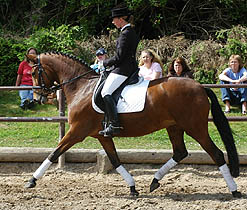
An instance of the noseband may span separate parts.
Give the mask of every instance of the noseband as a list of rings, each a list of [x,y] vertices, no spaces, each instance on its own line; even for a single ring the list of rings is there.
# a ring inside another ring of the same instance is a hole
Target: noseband
[[[47,78],[50,82],[50,80],[47,74],[44,70],[40,62],[40,55],[38,55],[37,58],[37,64],[33,65],[33,69],[34,67],[38,67],[38,85],[40,85],[42,91],[40,92],[42,93],[35,91],[34,91],[35,93],[44,97],[47,97],[48,94],[56,91],[51,89],[53,88],[47,88],[45,84],[44,78],[42,73],[44,73],[44,74]],[[33,78],[35,76],[35,72],[33,72],[32,74]]]
[[[45,75],[48,80],[52,83],[52,82],[48,76],[48,75],[43,68],[43,67],[40,61],[40,55],[38,55],[37,58],[37,64],[32,67],[38,67],[38,83],[40,86],[42,91],[41,95],[39,92],[38,94],[45,97],[50,93],[52,93],[56,91],[57,90],[61,89],[62,87],[63,86],[76,80],[80,78],[88,79],[88,80],[97,78],[100,76],[94,76],[89,78],[84,76],[94,71],[95,70],[91,69],[88,71],[78,76],[71,79],[60,84],[54,85],[51,87],[47,87],[45,83],[44,76],[42,75]],[[35,74],[35,72],[33,72],[32,75],[33,77]],[[44,93],[45,91],[45,95]]]

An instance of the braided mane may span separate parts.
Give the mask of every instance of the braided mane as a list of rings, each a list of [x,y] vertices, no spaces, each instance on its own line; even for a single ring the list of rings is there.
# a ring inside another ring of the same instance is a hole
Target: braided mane
[[[73,60],[73,61],[80,62],[78,63],[88,66],[86,67],[90,67],[90,65],[86,62],[80,58],[77,57],[73,55],[66,53],[54,51],[50,51],[52,52],[46,52],[43,54],[48,55],[46,54],[50,55],[54,54],[56,55],[60,55]]]

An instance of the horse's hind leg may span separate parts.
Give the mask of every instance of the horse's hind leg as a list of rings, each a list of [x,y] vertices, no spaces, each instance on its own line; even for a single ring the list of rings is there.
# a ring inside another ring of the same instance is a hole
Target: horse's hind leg
[[[235,198],[236,197],[241,197],[241,193],[237,191],[237,185],[233,179],[233,178],[227,165],[225,161],[223,152],[214,144],[209,135],[208,136],[208,141],[201,143],[200,143],[203,148],[211,157],[215,162],[219,168],[219,169],[225,180],[229,190]]]
[[[135,186],[135,182],[133,178],[129,172],[121,165],[119,158],[117,154],[115,146],[113,141],[112,138],[99,137],[98,139],[103,147],[109,159],[113,166],[116,170],[128,184],[130,188],[130,195],[134,196],[138,196],[140,194],[136,191]]]
[[[187,157],[188,153],[184,143],[184,137],[183,139],[184,134],[184,130],[175,125],[176,126],[171,126],[167,128],[167,131],[171,142],[173,147],[173,157],[169,160],[155,173],[154,178],[150,186],[150,192],[154,191],[156,189],[160,186],[159,181],[160,180],[164,177],[164,175],[168,173],[170,169],[177,165],[180,161],[186,157]]]
[[[193,132],[192,136],[191,133],[189,135],[198,141],[202,147],[210,156],[219,168],[219,169],[222,174],[230,192],[231,192],[234,197],[241,197],[241,193],[237,191],[237,185],[233,179],[233,178],[227,165],[225,161],[223,152],[217,147],[211,139],[207,131],[207,129],[200,130],[198,126],[197,129],[197,131]]]
[[[61,155],[70,148],[76,143],[83,140],[79,139],[79,138],[72,135],[72,132],[69,131],[63,138],[56,148],[43,162],[33,175],[33,177],[26,183],[25,187],[28,188],[32,188],[36,186],[36,181],[42,177],[47,169],[51,166],[50,165],[56,161],[60,155]]]

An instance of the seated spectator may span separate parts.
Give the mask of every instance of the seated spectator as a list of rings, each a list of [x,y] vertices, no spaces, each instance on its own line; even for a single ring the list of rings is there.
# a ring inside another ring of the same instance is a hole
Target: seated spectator
[[[242,60],[240,56],[238,55],[231,55],[229,59],[229,67],[224,70],[219,76],[220,81],[221,79],[221,84],[240,84],[246,81],[247,79],[247,71],[243,66]],[[231,105],[241,105],[242,103],[242,114],[246,115],[247,88],[221,88],[222,95],[222,99],[225,104],[225,113],[230,113],[231,109],[230,108]]]
[[[28,59],[26,55],[25,58],[21,63],[20,63],[17,74],[18,74],[16,81],[16,86],[33,86],[32,77],[31,72],[32,74],[32,68],[33,62]],[[31,90],[20,90],[19,93],[20,99],[21,97],[21,102],[20,106],[23,110],[30,109],[34,106],[33,95],[33,91]],[[34,48],[30,48],[27,50],[27,54],[33,54],[37,55],[38,53],[36,49]]]
[[[168,69],[168,77],[174,76],[179,77],[185,77],[193,79],[193,74],[191,70],[189,68],[184,58],[180,57],[177,57],[177,58],[173,60]]]
[[[103,48],[99,48],[96,52],[96,56],[94,64],[93,63],[90,67],[94,70],[97,72],[95,73],[100,73],[99,67],[99,63],[107,58],[107,53],[105,49]]]
[[[160,58],[153,50],[149,49],[142,51],[139,60],[139,69],[140,67],[139,76],[145,77],[143,78],[146,80],[153,80],[159,78],[161,78],[163,75],[163,65]]]

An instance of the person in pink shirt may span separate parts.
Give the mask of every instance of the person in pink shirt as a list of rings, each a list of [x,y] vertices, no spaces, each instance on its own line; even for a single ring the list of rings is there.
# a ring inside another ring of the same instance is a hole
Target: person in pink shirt
[[[19,65],[18,71],[17,73],[16,86],[33,86],[32,77],[32,67],[33,63],[25,56],[25,58]],[[33,107],[34,103],[33,98],[33,91],[31,90],[20,90],[19,93],[20,99],[21,97],[21,102],[20,107],[24,110],[28,109]],[[27,54],[33,54],[37,55],[38,53],[36,49],[34,48],[30,48],[27,50]]]
[[[139,60],[139,66],[140,70],[139,72],[139,76],[141,76],[146,80],[153,80],[159,78],[161,78],[163,75],[163,63],[162,63],[160,58],[153,50],[149,49],[142,51]]]

